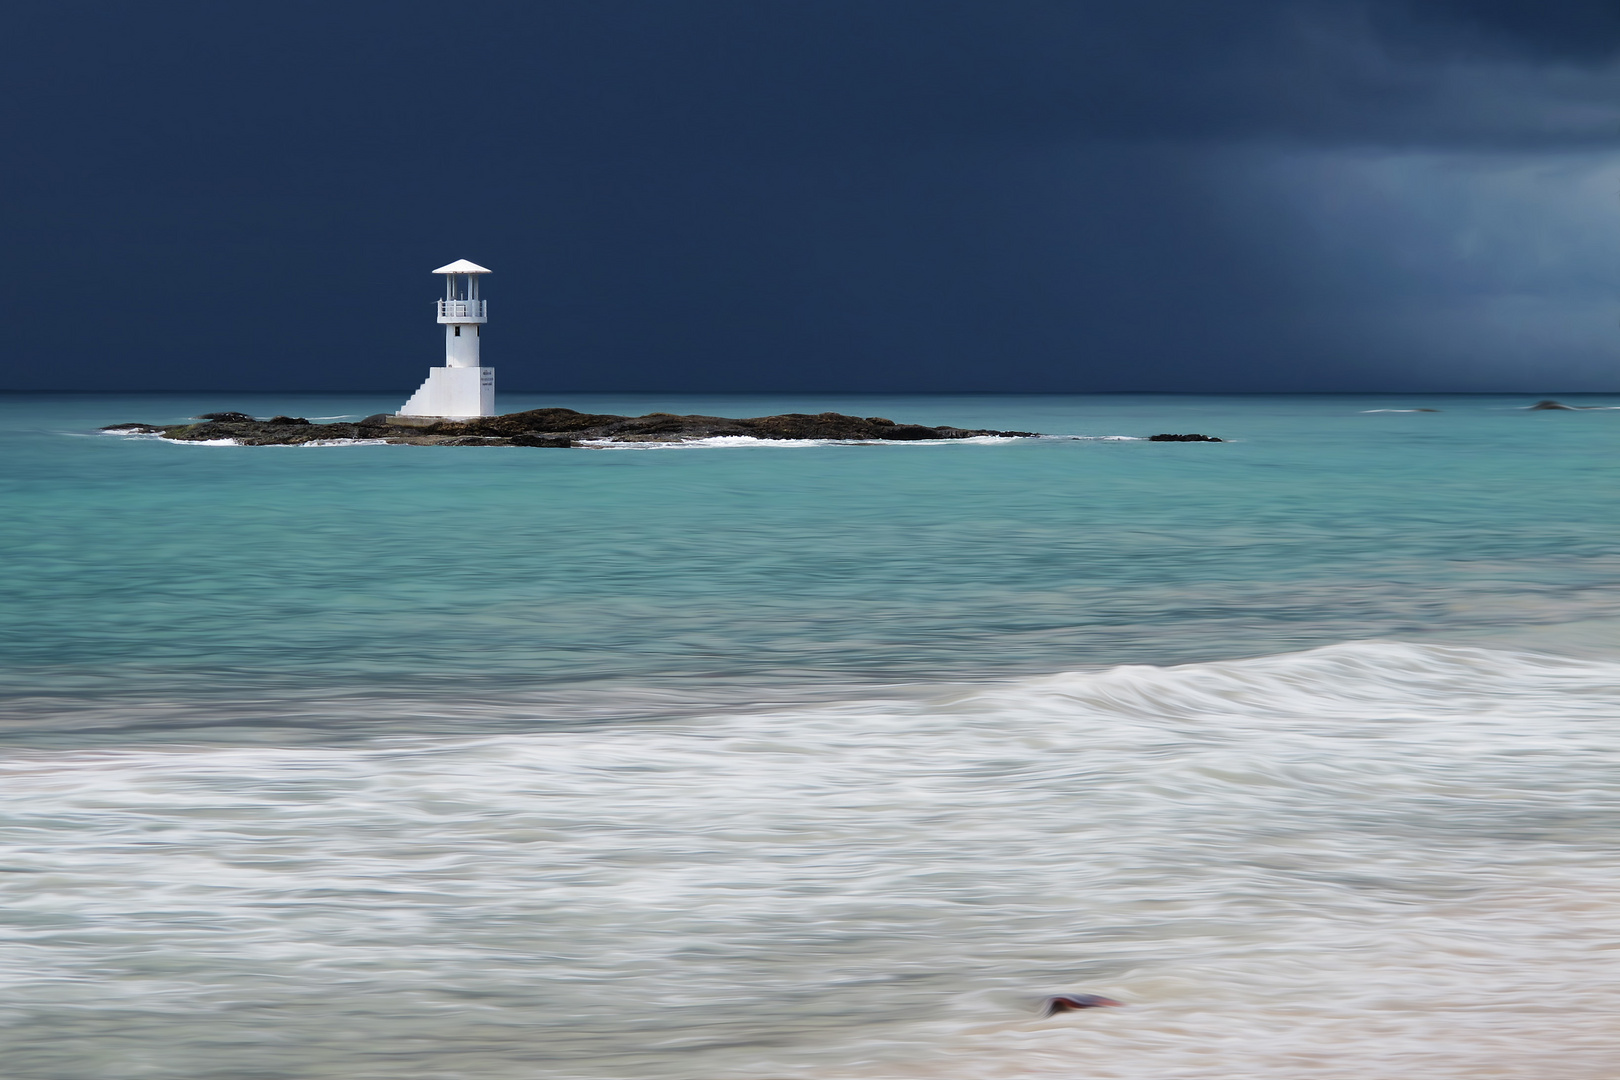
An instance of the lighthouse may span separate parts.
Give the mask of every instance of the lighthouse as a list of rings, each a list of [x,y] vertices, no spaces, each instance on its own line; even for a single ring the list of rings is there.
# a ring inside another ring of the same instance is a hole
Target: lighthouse
[[[481,327],[487,320],[487,302],[480,297],[479,278],[492,271],[462,258],[432,272],[446,278],[445,296],[437,304],[437,322],[445,327],[445,366],[430,368],[427,379],[398,412],[399,416],[438,417],[458,419],[494,416],[494,368],[481,366],[480,351]]]

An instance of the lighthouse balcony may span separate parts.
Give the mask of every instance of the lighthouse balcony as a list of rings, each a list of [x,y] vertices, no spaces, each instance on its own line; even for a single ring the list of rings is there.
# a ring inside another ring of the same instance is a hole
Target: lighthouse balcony
[[[442,324],[483,323],[487,321],[487,300],[439,300],[437,321]]]

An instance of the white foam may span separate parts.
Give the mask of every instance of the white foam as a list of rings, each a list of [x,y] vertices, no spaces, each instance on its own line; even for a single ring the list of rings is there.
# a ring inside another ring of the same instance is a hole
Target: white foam
[[[118,1033],[120,1049],[189,1075],[246,1073],[267,1044],[308,1048],[299,1067],[318,1075],[530,1077],[541,1046],[548,1076],[946,1078],[1018,1077],[1608,1080],[1620,1001],[1620,859],[1613,844],[1620,763],[1620,665],[1478,649],[1357,642],[1287,655],[1172,667],[1126,666],[878,698],[740,709],[650,723],[306,748],[152,749],[19,755],[0,765],[0,817],[16,829],[0,901],[19,921],[0,941],[0,1006],[29,1017],[7,1033],[41,1075],[82,1075],[86,1016]],[[1063,990],[1108,994],[1130,1007],[1036,1019],[1039,996]]]
[[[386,439],[318,439],[299,443],[281,443],[257,445],[250,445],[255,449],[313,447],[366,446],[390,445]],[[238,446],[249,445],[232,438],[201,440],[168,438],[156,433],[137,433],[134,437],[156,438],[169,443],[192,446]]]
[[[370,446],[390,445],[386,439],[363,439],[341,438],[339,439],[319,439],[296,444],[287,444],[303,447]]]
[[[957,439],[901,440],[775,439],[746,436],[714,436],[699,439],[660,441],[617,441],[610,439],[580,439],[578,445],[593,448],[645,450],[656,449],[745,448],[763,447],[782,448],[807,448],[837,446],[927,446],[950,445],[999,445],[1021,441],[1021,437],[977,436]]]
[[[159,432],[150,432],[137,430],[133,427],[126,428],[100,429],[93,432],[64,432],[60,434],[81,435],[95,435],[125,438],[160,439],[164,436]]]

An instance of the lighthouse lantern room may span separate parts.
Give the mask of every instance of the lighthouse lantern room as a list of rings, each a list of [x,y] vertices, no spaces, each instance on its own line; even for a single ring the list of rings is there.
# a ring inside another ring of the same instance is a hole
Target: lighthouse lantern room
[[[479,278],[492,271],[462,258],[432,272],[445,277],[445,297],[438,302],[437,322],[445,327],[445,365],[430,369],[428,378],[396,415],[463,419],[494,415],[494,369],[481,366],[480,351],[481,327],[487,320],[487,301],[481,298]]]

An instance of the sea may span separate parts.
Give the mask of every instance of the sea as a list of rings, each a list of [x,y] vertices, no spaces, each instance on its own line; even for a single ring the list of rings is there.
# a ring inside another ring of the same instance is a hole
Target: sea
[[[503,412],[548,405],[611,413],[848,413],[917,423],[1037,431],[1045,438],[878,444],[728,440],[565,449],[182,444],[97,430],[118,421],[179,422],[208,409],[349,419],[397,407],[397,396],[218,395],[11,395],[0,398],[0,1074],[7,1080],[1175,1080],[1614,1080],[1620,1060],[1620,395],[1563,396],[1577,411],[1529,411],[1536,395],[503,395]],[[1049,994],[1103,994],[1124,1006],[1041,1015]],[[1144,436],[1194,431],[1222,443],[1153,443]]]

